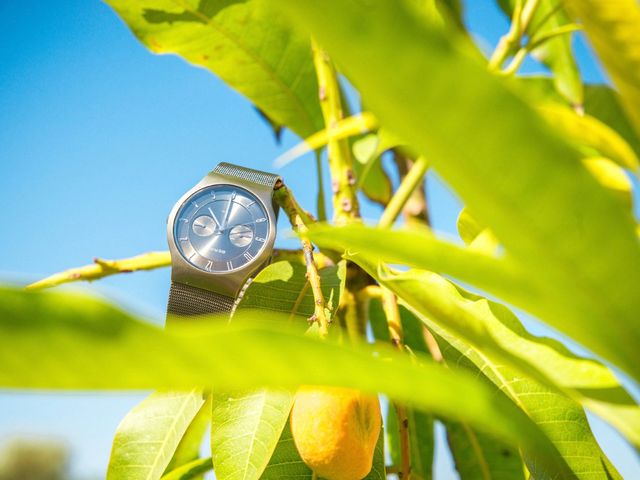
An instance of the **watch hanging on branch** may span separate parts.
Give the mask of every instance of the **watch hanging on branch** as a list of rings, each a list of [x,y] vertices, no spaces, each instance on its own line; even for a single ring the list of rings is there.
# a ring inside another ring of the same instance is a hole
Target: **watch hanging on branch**
[[[232,311],[234,305],[248,279],[260,270],[270,260],[275,239],[278,207],[273,198],[274,188],[282,179],[277,175],[221,162],[206,176],[182,196],[174,206],[168,218],[167,230],[172,269],[167,315],[199,315]]]

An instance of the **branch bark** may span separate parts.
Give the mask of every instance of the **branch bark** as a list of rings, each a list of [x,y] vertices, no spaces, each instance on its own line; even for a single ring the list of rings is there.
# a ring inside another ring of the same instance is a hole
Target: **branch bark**
[[[326,312],[326,305],[323,293],[321,287],[321,281],[317,266],[313,252],[313,246],[306,235],[308,231],[307,225],[315,220],[306,212],[302,209],[290,191],[283,182],[281,182],[276,185],[274,193],[274,199],[284,211],[288,218],[293,228],[298,234],[302,243],[303,253],[307,271],[306,274],[307,279],[312,289],[314,300],[314,313],[309,319],[310,322],[317,322],[319,326],[320,337],[327,337],[330,320]]]
[[[328,157],[333,197],[334,220],[335,224],[345,224],[360,217],[355,175],[353,169],[353,160],[348,140],[332,138],[332,129],[344,118],[343,101],[336,71],[329,57],[316,43],[312,42],[313,59],[318,80],[320,104],[329,138],[328,147]]]

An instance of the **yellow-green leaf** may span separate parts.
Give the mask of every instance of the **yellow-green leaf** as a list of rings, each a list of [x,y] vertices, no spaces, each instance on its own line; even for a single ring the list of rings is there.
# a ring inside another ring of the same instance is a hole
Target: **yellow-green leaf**
[[[125,313],[101,302],[84,296],[59,293],[27,293],[3,287],[0,291],[0,363],[5,366],[0,372],[0,387],[9,388],[84,389],[142,389],[149,388],[182,390],[194,386],[205,387],[212,384],[222,391],[267,387],[290,389],[302,384],[347,386],[369,392],[383,392],[408,404],[452,419],[465,421],[482,431],[526,450],[537,457],[540,467],[553,476],[575,478],[555,448],[533,423],[513,404],[467,374],[444,370],[436,365],[399,354],[393,350],[363,345],[339,344],[330,339],[323,341],[281,328],[289,317],[265,311],[243,312],[244,322],[237,319],[227,326],[224,322],[190,322],[178,325],[167,331],[135,320]]]
[[[480,221],[491,229],[505,250],[509,268],[518,268],[523,281],[531,284],[524,295],[505,284],[500,290],[509,289],[523,306],[639,379],[640,373],[636,346],[640,340],[640,248],[635,233],[635,223],[628,209],[594,179],[580,161],[580,154],[552,131],[528,104],[474,58],[457,39],[415,17],[401,2],[372,1],[366,7],[356,0],[294,1],[281,3],[294,19],[308,26],[360,91],[377,118],[429,159],[430,163]],[[420,254],[420,244],[405,243],[401,248],[406,257]],[[420,77],[420,83],[406,81]]]
[[[640,34],[640,6],[636,0],[620,0],[612,1],[590,0],[565,0],[566,7],[573,16],[582,21],[585,30],[597,53],[604,64],[619,92],[622,99],[621,104],[635,127],[636,133],[640,134]]]
[[[275,124],[286,126],[303,138],[321,129],[323,125],[318,99],[316,78],[312,62],[308,35],[284,20],[269,0],[237,0],[209,1],[189,0],[177,2],[172,0],[107,0],[140,40],[153,52],[161,54],[170,53],[179,55],[192,64],[208,69],[246,97]]]

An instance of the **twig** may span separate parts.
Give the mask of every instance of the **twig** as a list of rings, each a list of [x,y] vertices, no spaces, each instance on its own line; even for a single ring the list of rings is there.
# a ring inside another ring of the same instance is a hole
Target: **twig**
[[[318,81],[320,105],[329,137],[328,146],[328,156],[333,196],[334,220],[336,224],[345,224],[360,216],[358,200],[356,194],[356,181],[353,169],[353,161],[348,141],[344,139],[336,139],[331,136],[333,127],[344,118],[341,93],[336,71],[329,57],[316,43],[312,40],[313,59]]]
[[[423,180],[425,174],[428,168],[428,161],[422,156],[417,158],[414,164],[402,180],[400,185],[385,209],[379,221],[378,226],[382,228],[387,228],[391,226],[403,209],[409,199],[418,186]]]
[[[317,215],[320,222],[326,222],[326,206],[324,192],[324,184],[322,168],[322,162],[321,151],[317,150],[315,153],[316,162],[317,180],[317,189],[318,187],[316,206]]]
[[[169,251],[151,252],[128,258],[113,260],[95,258],[94,263],[85,266],[73,268],[57,273],[26,286],[26,290],[37,290],[50,288],[67,283],[81,281],[93,281],[112,275],[137,271],[169,267],[171,263]],[[273,260],[286,261],[293,261],[304,263],[304,255],[302,250],[282,249],[275,249],[272,256]],[[316,253],[315,259],[319,269],[335,264],[330,258],[321,253]]]
[[[489,61],[489,70],[499,71],[506,60],[516,49],[522,46],[521,43],[529,25],[538,6],[540,0],[527,0],[523,5],[522,1],[517,2],[513,12],[512,20],[510,30],[500,40]]]
[[[112,275],[122,273],[128,273],[141,270],[150,270],[169,266],[171,261],[169,251],[162,252],[151,252],[128,258],[116,260],[110,260],[95,258],[94,263],[86,266],[70,269],[57,273],[31,284],[26,287],[27,290],[36,290],[53,287],[66,283],[77,281],[91,281],[103,278]]]
[[[314,296],[314,314],[310,317],[309,321],[318,323],[321,337],[327,336],[330,320],[326,314],[324,296],[321,287],[321,281],[316,262],[313,253],[313,247],[310,241],[306,235],[308,231],[307,225],[313,221],[312,217],[302,209],[284,183],[281,182],[275,186],[274,197],[275,200],[285,212],[294,230],[299,234],[303,249],[303,254],[307,270],[306,275]]]
[[[404,351],[403,338],[403,330],[396,295],[382,286],[382,305],[387,321],[391,341],[394,346],[401,351]],[[401,462],[397,474],[400,479],[410,476],[411,471],[411,455],[409,435],[409,424],[407,408],[402,404],[397,402],[393,402],[398,420]]]

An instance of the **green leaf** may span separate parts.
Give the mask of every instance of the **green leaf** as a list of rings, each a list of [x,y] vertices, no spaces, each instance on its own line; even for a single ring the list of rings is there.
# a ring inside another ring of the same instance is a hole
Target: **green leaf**
[[[261,477],[272,456],[287,422],[294,398],[293,392],[262,390],[248,392],[220,393],[213,396],[211,440],[212,456],[217,479],[257,479]],[[314,309],[313,296],[306,277],[306,268],[300,264],[281,261],[270,265],[259,272],[245,292],[236,312],[253,308],[268,309],[286,314],[288,318],[299,317],[306,326],[305,318],[312,314]],[[343,273],[338,266],[321,269],[322,284],[326,298],[333,298],[337,305],[343,280],[338,275]]]
[[[303,462],[295,446],[291,431],[289,422],[287,422],[272,456],[261,478],[263,480],[290,480],[311,479],[313,473],[309,467]]]
[[[452,454],[458,474],[462,480],[499,479],[509,480],[524,479],[524,470],[522,460],[518,451],[504,444],[497,442],[474,430],[466,424],[447,421],[445,423],[449,448]]]
[[[140,479],[151,480],[160,478],[171,460],[174,452],[187,429],[205,401],[200,390],[194,389],[189,392],[153,393],[129,412],[118,427],[114,440],[107,473],[107,480],[128,479]]]
[[[354,167],[358,181],[358,184],[368,198],[385,206],[390,199],[392,194],[391,183],[382,165],[381,151],[380,146],[380,140],[378,134],[369,134],[357,140],[353,143]]]
[[[477,348],[497,362],[503,362],[528,374],[552,388],[558,388],[614,425],[636,446],[640,446],[640,408],[609,369],[597,361],[580,357],[572,353],[559,342],[549,338],[533,336],[526,331],[515,315],[504,306],[473,295],[463,290],[436,274],[417,270],[412,270],[395,275],[375,271],[362,255],[364,245],[348,242],[352,248],[360,250],[361,254],[351,258],[359,263],[382,284],[394,292],[414,309],[431,318],[452,333]],[[350,227],[342,231],[356,234],[353,238],[364,238],[366,244],[374,248],[368,252],[380,251],[377,234],[359,232],[359,227]],[[384,235],[384,246],[392,251],[397,247],[394,237],[402,232]],[[441,261],[446,258],[447,250],[432,250]],[[421,243],[400,236],[399,245]],[[466,264],[480,255],[469,252]],[[335,230],[330,237],[335,240],[339,237]],[[427,251],[423,238],[422,251]],[[399,261],[400,257],[396,256],[390,261]]]
[[[583,86],[577,64],[574,58],[571,44],[572,34],[565,34],[546,40],[543,44],[532,51],[533,56],[548,67],[553,73],[553,82],[557,91],[573,105],[582,105],[584,98]],[[533,17],[527,28],[526,32],[530,38],[529,42],[535,42],[540,38],[550,34],[559,28],[569,25],[571,21],[562,5],[556,0],[539,0]],[[502,0],[498,2],[507,15],[511,18],[517,0]]]
[[[580,115],[571,109],[556,105],[550,104],[538,108],[542,115],[552,126],[565,134],[566,138],[576,143],[577,147],[582,147],[586,156],[594,156],[589,153],[591,149],[612,160],[622,167],[634,170],[638,170],[640,163],[635,153],[631,147],[615,130],[591,115]]]
[[[612,128],[625,139],[629,146],[631,146],[638,158],[640,155],[640,133],[635,132],[614,91],[608,85],[587,85],[585,92],[585,112],[590,115],[598,119]]]
[[[237,310],[256,309],[286,313],[291,316],[295,315],[309,318],[313,313],[315,308],[313,294],[306,277],[306,267],[300,263],[280,261],[266,267],[255,277],[247,289]],[[322,291],[328,308],[333,311],[339,304],[342,293],[346,276],[346,263],[341,261],[338,265],[324,268],[319,271]]]
[[[209,396],[206,401],[202,406],[194,418],[184,434],[177,447],[170,462],[165,471],[165,475],[177,469],[198,459],[203,439],[210,422],[211,416],[211,399]],[[201,477],[192,477],[195,478],[203,478]]]
[[[537,455],[540,466],[559,476],[573,477],[555,448],[529,419],[506,398],[497,397],[491,389],[464,373],[448,371],[417,358],[412,360],[389,349],[364,345],[339,344],[330,339],[323,341],[282,329],[288,317],[266,311],[243,312],[229,326],[222,322],[192,322],[176,325],[168,331],[135,320],[125,313],[89,297],[62,293],[30,293],[3,287],[0,291],[0,364],[5,366],[0,372],[0,386],[6,388],[87,389],[144,389],[151,388],[183,390],[195,385],[204,387],[213,383],[221,392],[262,387],[291,389],[303,384],[344,386],[368,392],[382,392],[408,404],[448,418],[467,422],[476,428]]]
[[[640,157],[640,137],[635,132],[614,91],[610,86],[602,84],[586,84],[585,91],[584,110],[586,114],[600,121],[618,133],[634,151],[636,157]],[[513,85],[537,106],[552,103],[558,103],[565,106],[570,106],[563,98],[558,95],[548,77],[534,76],[513,78]]]
[[[419,21],[398,3],[375,0],[364,9],[361,2],[330,0],[319,2],[302,0],[281,3],[284,9],[310,29],[362,93],[375,116],[424,155],[480,221],[488,226],[505,248],[507,257],[499,262],[508,269],[518,269],[527,289],[516,291],[520,286],[507,285],[504,277],[493,287],[498,295],[508,290],[510,300],[555,326],[637,378],[640,374],[637,350],[640,339],[640,248],[635,232],[635,222],[626,208],[594,179],[580,161],[580,154],[555,135],[536,113],[499,78],[489,73],[458,41],[445,35],[442,30]],[[410,235],[395,254],[411,262],[431,255]],[[455,269],[475,277],[472,267],[459,264]],[[384,232],[385,246],[379,253],[392,249]],[[421,78],[421,83],[407,83],[407,78]],[[496,272],[484,272],[495,280]],[[361,241],[373,243],[371,238],[363,237]],[[417,250],[406,245],[420,245]]]
[[[222,480],[247,479],[259,479],[271,457],[285,425],[295,396],[289,391],[258,390],[250,393],[230,394],[214,394],[213,403],[211,436],[212,458],[217,478]]]
[[[595,412],[618,428],[635,447],[640,447],[640,408],[608,368],[596,361],[578,356],[572,353],[558,341],[529,334],[514,314],[504,306],[472,294],[439,276],[429,272],[410,271],[393,277],[379,277],[386,287],[391,289],[424,318],[429,318],[439,326],[438,332],[449,340],[442,332],[443,328],[474,347],[488,360],[509,366],[533,377],[553,390],[559,389]]]
[[[636,133],[640,134],[640,37],[638,33],[640,29],[640,7],[636,0],[619,0],[615,2],[604,2],[597,0],[566,0],[565,5],[568,11],[575,17],[581,20],[588,37],[606,68],[616,86],[622,100],[621,104],[635,128]]]
[[[210,456],[206,458],[198,458],[175,469],[163,475],[162,480],[189,480],[203,478],[203,474],[213,469],[213,467]]]
[[[545,387],[504,361],[510,354],[494,355],[500,349],[524,352],[522,357],[561,380],[588,382],[589,387],[597,383],[602,387],[599,397],[609,394],[616,378],[602,365],[573,355],[557,341],[535,337],[527,333],[514,315],[503,306],[467,292],[454,284],[430,272],[410,272],[390,278],[381,276],[382,283],[396,293],[419,319],[423,321],[435,335],[446,363],[451,368],[466,368],[479,378],[488,378],[501,391],[505,393],[534,420],[556,445],[578,478],[591,478],[594,474],[603,478],[621,478],[604,455],[592,434],[584,412],[579,405],[556,391],[554,387]],[[485,448],[486,441],[466,425],[447,423],[451,445],[459,471],[468,473],[511,470],[510,479],[522,474],[522,468],[516,452],[495,444]],[[405,314],[402,318],[403,325],[412,326],[412,314]],[[471,332],[472,344],[464,343],[465,331]],[[529,462],[529,468],[537,479],[535,466]],[[639,414],[631,430],[638,429]],[[609,397],[618,400],[619,395]],[[625,393],[618,384],[618,390]]]
[[[556,446],[579,479],[603,478],[614,479],[622,479],[611,463],[601,450],[592,433],[584,411],[577,404],[566,397],[544,387],[530,378],[524,377],[514,370],[492,361],[476,350],[436,327],[434,331],[447,364],[469,369],[477,375],[488,378],[500,391],[504,392],[518,404],[542,429]],[[545,478],[544,474],[540,475],[536,470],[535,463],[524,457],[528,468],[535,478]],[[504,455],[494,451],[504,462],[512,454]],[[434,323],[426,320],[433,329]],[[517,470],[520,462],[512,467]]]
[[[179,2],[168,0],[143,0],[132,2],[125,0],[107,0],[140,40],[154,53],[171,53],[179,55],[192,64],[210,70],[230,86],[248,98],[273,124],[286,126],[303,138],[323,128],[323,124],[318,99],[316,78],[312,62],[308,35],[285,21],[268,0],[190,0]]]

